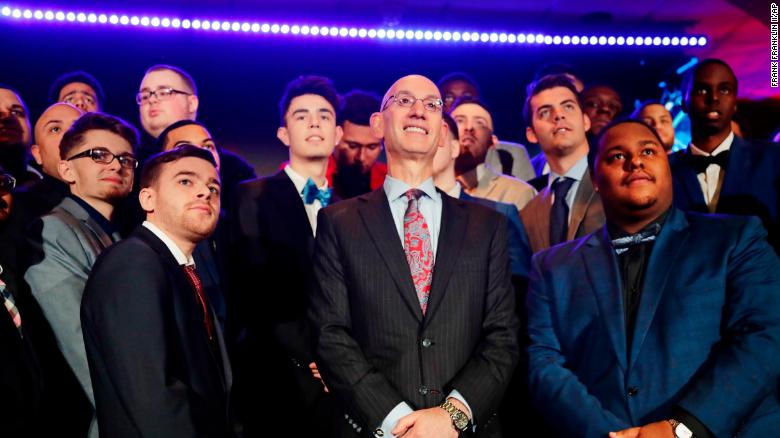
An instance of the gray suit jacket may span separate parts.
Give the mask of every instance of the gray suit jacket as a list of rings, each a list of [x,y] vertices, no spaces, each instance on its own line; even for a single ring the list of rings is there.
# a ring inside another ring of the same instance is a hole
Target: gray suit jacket
[[[114,232],[113,239],[90,217],[88,212],[72,199],[67,197],[50,212],[40,218],[38,223],[33,226],[29,238],[38,256],[26,272],[24,276],[53,330],[60,349],[94,407],[94,398],[87,361],[80,316],[80,309],[84,288],[92,267],[98,255],[115,241],[119,240],[119,234]],[[96,436],[97,429],[93,420],[90,436]]]
[[[578,188],[570,214],[570,218],[567,236],[567,241],[583,236],[594,231],[604,225],[605,218],[600,197],[594,190],[589,171],[585,172],[584,176]],[[532,254],[550,247],[550,215],[552,203],[552,193],[549,186],[543,190],[520,211],[521,218],[527,234]]]

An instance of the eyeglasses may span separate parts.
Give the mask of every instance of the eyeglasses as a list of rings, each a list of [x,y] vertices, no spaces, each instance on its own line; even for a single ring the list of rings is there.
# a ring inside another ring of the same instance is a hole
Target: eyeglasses
[[[8,174],[0,174],[0,192],[11,192],[15,187],[16,183],[16,179],[12,176]]]
[[[105,148],[99,148],[89,149],[68,158],[67,161],[69,161],[80,158],[89,157],[96,163],[103,164],[109,164],[116,159],[122,167],[129,169],[133,169],[137,167],[138,163],[137,159],[131,155],[116,155]]]
[[[180,94],[188,96],[192,96],[192,93],[187,92],[179,90],[169,87],[151,91],[141,91],[136,94],[136,101],[138,105],[142,105],[149,102],[152,96],[156,97],[158,101],[166,101],[171,99],[173,95]]]
[[[410,108],[414,106],[417,101],[422,101],[425,111],[430,112],[440,112],[442,109],[443,103],[442,99],[433,97],[419,98],[407,93],[401,93],[389,96],[382,109],[383,112],[393,101],[400,106],[406,108]]]

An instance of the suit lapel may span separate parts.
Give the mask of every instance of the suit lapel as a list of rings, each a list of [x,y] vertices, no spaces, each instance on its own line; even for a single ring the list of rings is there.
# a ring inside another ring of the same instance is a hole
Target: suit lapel
[[[550,219],[552,203],[552,195],[549,187],[545,187],[539,195],[537,207],[531,210],[534,216],[534,223],[537,225],[531,228],[535,229],[536,239],[540,244],[539,248],[534,248],[534,252],[550,247]]]
[[[82,222],[88,232],[89,232],[101,243],[102,247],[98,248],[99,252],[111,246],[114,242],[119,240],[119,235],[115,232],[113,236],[116,240],[112,240],[112,236],[108,235],[98,223],[94,221],[87,211],[75,201],[69,198],[65,198],[60,205],[61,208],[69,213],[75,218]]]
[[[388,200],[382,187],[372,192],[358,198],[361,202],[358,207],[358,211],[373,242],[384,261],[403,299],[413,314],[422,322],[423,316],[411,276],[411,272],[393,219]]]
[[[727,166],[723,176],[724,180],[720,190],[719,199],[727,199],[732,196],[751,192],[743,188],[743,182],[747,181],[751,181],[755,166],[753,166],[752,158],[748,150],[745,141],[735,136],[729,151],[729,158]],[[719,201],[716,207],[716,211],[720,211],[717,207],[720,207],[721,203]]]
[[[675,196],[684,196],[687,202],[675,202],[675,205],[680,205],[686,210],[694,210],[707,212],[707,208],[703,193],[697,176],[693,168],[687,162],[687,155],[690,151],[679,152],[672,169],[674,178],[673,181],[674,186],[679,188],[674,193]]]
[[[571,217],[569,223],[567,234],[567,240],[573,240],[576,236],[579,228],[594,197],[595,193],[589,171],[586,170],[580,183],[577,192],[573,201],[573,206],[571,210]]]
[[[289,219],[289,226],[292,233],[299,236],[303,239],[309,256],[313,256],[313,250],[314,234],[305,209],[301,196],[297,191],[293,182],[283,170],[269,178],[268,190],[274,202],[278,205],[278,212],[286,212],[285,219]]]
[[[439,191],[442,199],[441,228],[439,235],[428,309],[426,313],[426,324],[430,320],[443,300],[444,295],[447,290],[447,285],[460,254],[463,240],[467,231],[468,219],[467,211],[463,202],[455,199]]]
[[[620,367],[625,371],[627,361],[624,310],[620,276],[617,265],[617,260],[607,235],[606,226],[591,235],[588,239],[581,254],[600,312],[603,318]]]
[[[669,274],[672,270],[669,266],[671,261],[677,260],[686,242],[689,235],[687,228],[688,224],[682,212],[672,208],[661,231],[656,240],[648,263],[639,306],[637,313],[633,339],[630,365],[632,366],[636,360],[644,340],[651,325],[668,280]]]

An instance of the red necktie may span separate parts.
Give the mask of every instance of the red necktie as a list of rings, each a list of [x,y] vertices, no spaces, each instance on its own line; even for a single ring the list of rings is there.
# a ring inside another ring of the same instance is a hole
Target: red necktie
[[[429,298],[434,262],[431,239],[428,227],[418,205],[419,199],[424,193],[417,189],[410,189],[405,194],[408,199],[408,205],[404,217],[404,249],[421,309],[424,315],[426,311]]]
[[[194,265],[183,265],[184,272],[187,274],[188,278],[196,293],[196,298],[202,309],[204,317],[204,324],[210,341],[213,340],[213,324],[210,316],[208,304],[202,288],[202,284]]]

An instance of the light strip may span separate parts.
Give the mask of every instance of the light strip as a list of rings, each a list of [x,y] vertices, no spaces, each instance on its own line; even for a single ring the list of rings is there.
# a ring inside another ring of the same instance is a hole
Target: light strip
[[[168,17],[140,14],[125,14],[73,11],[57,9],[33,9],[4,6],[0,9],[0,19],[33,22],[70,23],[78,25],[150,28],[184,31],[254,34],[268,36],[292,36],[310,38],[331,38],[367,40],[403,40],[432,42],[507,45],[604,46],[639,46],[702,47],[707,45],[708,37],[697,35],[674,35],[660,36],[638,35],[602,35],[580,34],[563,35],[536,33],[483,32],[467,31],[355,27],[247,21],[215,20],[192,18]]]

